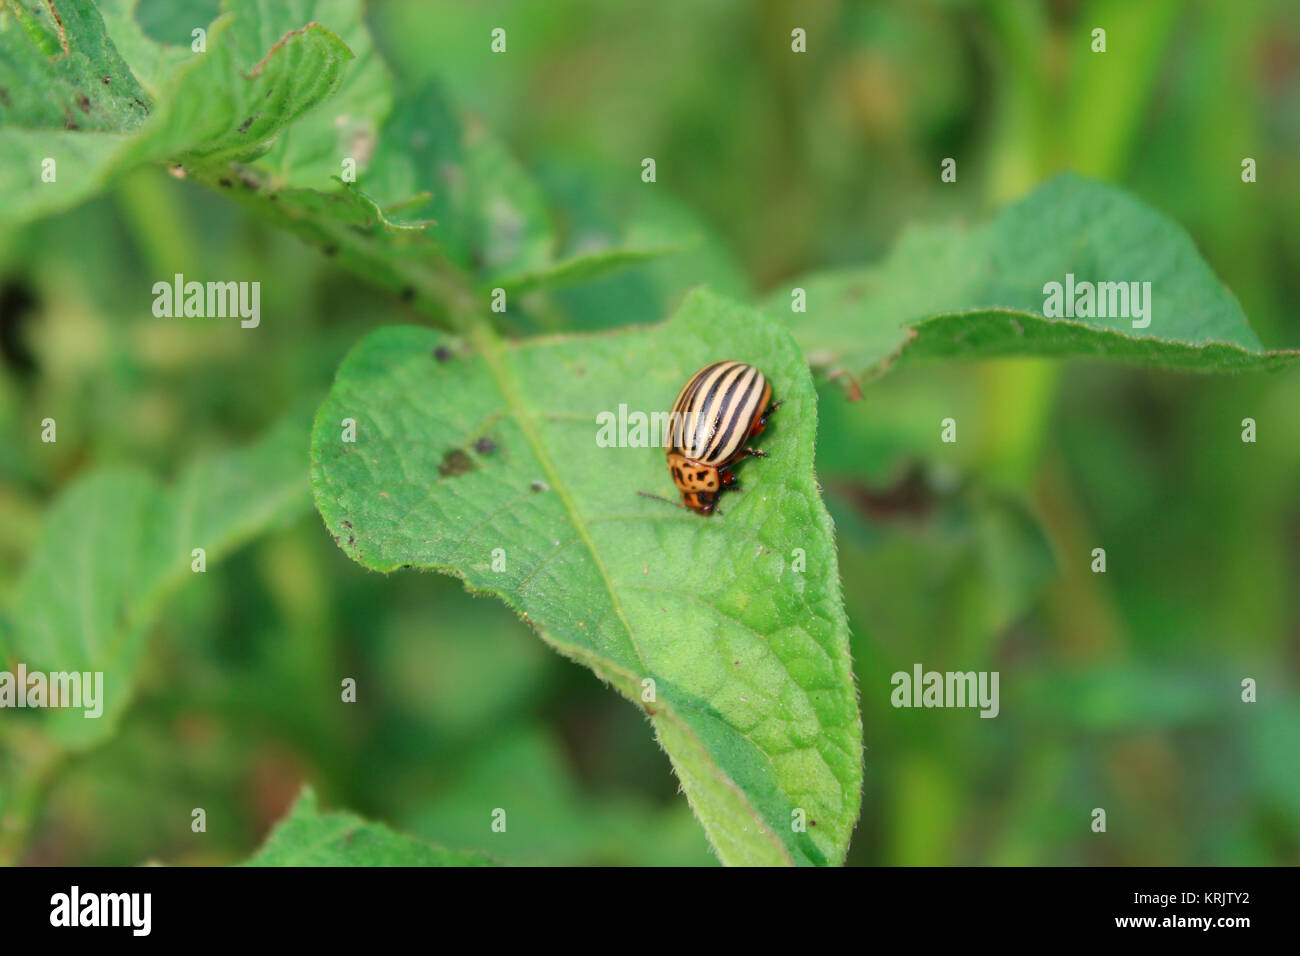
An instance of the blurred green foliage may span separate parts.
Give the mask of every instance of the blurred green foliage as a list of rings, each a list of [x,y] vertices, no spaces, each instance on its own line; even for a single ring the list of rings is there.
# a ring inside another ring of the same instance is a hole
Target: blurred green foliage
[[[865,730],[867,784],[850,863],[1227,864],[1300,863],[1300,370],[1238,377],[1196,377],[1088,363],[1002,362],[906,368],[868,386],[860,403],[823,388],[817,462],[836,526]],[[627,215],[703,236],[700,248],[559,292],[528,320],[546,329],[608,327],[663,318],[692,282],[755,298],[812,269],[876,261],[908,222],[976,221],[1066,167],[1121,185],[1186,227],[1268,347],[1300,346],[1300,9],[1282,0],[1243,2],[821,2],[719,0],[624,4],[380,0],[368,12],[377,45],[404,82],[436,78],[559,197],[571,233]],[[707,845],[639,714],[580,668],[549,653],[508,610],[431,574],[368,575],[338,551],[313,514],[259,539],[180,589],[150,634],[145,680],[118,736],[46,776],[23,860],[32,863],[228,862],[247,858],[310,780],[323,801],[432,842],[510,863],[709,863]],[[194,184],[148,169],[77,209],[0,236],[0,589],[10,596],[52,500],[92,465],[139,465],[170,483],[197,457],[253,440],[328,381],[350,345],[375,326],[417,319],[398,299],[378,296],[311,249]],[[229,324],[173,323],[151,316],[151,283],[178,272],[261,280],[263,324],[254,337]],[[1001,716],[891,708],[889,675],[918,662],[937,670],[1000,670]],[[40,762],[25,714],[1,722],[0,815],[28,799],[13,782]],[[194,17],[175,18],[166,0],[140,0],[140,20],[151,37],[184,43]],[[487,829],[488,811],[508,799],[529,809],[499,840]],[[659,164],[654,199],[625,199],[645,155]],[[961,411],[964,432],[955,447],[938,443],[938,420]],[[496,25],[509,30],[509,55],[489,56],[486,37]],[[358,703],[338,703],[340,677],[358,678]],[[790,27],[808,30],[809,54],[789,54]],[[1087,52],[1093,27],[1108,28],[1108,53]],[[58,444],[39,443],[42,418],[59,420]],[[1091,808],[1107,808],[1108,834],[1089,832]],[[1259,703],[1240,704],[1240,681],[1258,679]],[[958,182],[938,181],[943,156],[958,158]],[[1240,182],[1241,157],[1257,159],[1259,183]],[[1089,573],[1092,548],[1107,549],[1107,574]],[[1259,442],[1240,442],[1242,418],[1257,420]],[[207,833],[190,832],[192,808],[207,809]]]

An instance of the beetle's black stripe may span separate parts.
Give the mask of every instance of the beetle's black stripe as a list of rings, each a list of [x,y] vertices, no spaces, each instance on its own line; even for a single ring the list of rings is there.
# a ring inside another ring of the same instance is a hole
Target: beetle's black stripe
[[[721,427],[728,413],[728,401],[746,372],[746,367],[735,362],[714,373],[697,395],[696,409],[698,413],[692,433],[691,450],[693,458],[705,463],[713,463],[708,453],[713,437]]]
[[[711,452],[712,456],[724,461],[731,461],[741,451],[749,435],[754,421],[761,413],[764,403],[770,396],[770,389],[763,374],[754,368],[746,394],[737,398],[733,411],[732,423],[725,435],[719,438]]]
[[[700,374],[684,409],[684,451],[691,459],[702,460],[714,423],[713,418],[716,413],[713,408],[717,398],[720,383],[737,373],[734,362],[715,363],[711,369]]]
[[[734,363],[714,373],[709,382],[707,393],[702,389],[702,396],[697,404],[699,412],[696,430],[693,437],[692,450],[695,459],[709,464],[718,464],[710,452],[714,437],[724,429],[731,416],[731,402],[751,368],[739,363]]]
[[[703,454],[703,459],[714,463],[723,459],[720,453],[728,446],[737,427],[737,423],[742,416],[745,405],[750,403],[750,393],[753,389],[753,383],[758,373],[757,369],[750,367],[744,369],[731,382],[725,393],[718,401],[718,412],[715,418],[717,425]],[[746,419],[743,427],[747,430],[750,419]]]
[[[688,431],[693,433],[691,411],[695,404],[697,395],[704,381],[712,372],[730,363],[724,362],[715,362],[699,370],[683,387],[674,404],[670,424],[671,440],[670,448],[680,450],[684,448]]]
[[[715,362],[696,373],[683,389],[674,408],[674,446],[688,457],[694,457],[695,439],[701,419],[702,400],[706,398],[716,376],[725,373],[731,362]]]
[[[738,387],[728,400],[726,407],[728,416],[725,429],[718,431],[706,453],[706,459],[712,462],[728,461],[735,456],[747,438],[766,388],[766,382],[761,372],[751,367],[745,377],[742,389]]]

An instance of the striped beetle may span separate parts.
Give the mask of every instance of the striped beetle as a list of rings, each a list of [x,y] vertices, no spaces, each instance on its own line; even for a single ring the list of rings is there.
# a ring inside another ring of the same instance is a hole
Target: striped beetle
[[[771,404],[772,390],[763,373],[755,367],[738,361],[728,360],[708,364],[693,375],[678,394],[670,417],[667,462],[670,473],[681,494],[683,505],[705,516],[714,513],[719,495],[725,490],[738,490],[732,468],[740,459],[767,456],[761,451],[747,447],[747,442],[762,432],[771,413],[781,403]]]

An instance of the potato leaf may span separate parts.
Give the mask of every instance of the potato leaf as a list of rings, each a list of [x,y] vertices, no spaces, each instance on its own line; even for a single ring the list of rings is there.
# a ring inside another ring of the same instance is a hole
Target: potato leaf
[[[57,6],[57,20],[51,16],[51,7],[26,0],[5,0],[0,9],[0,124],[17,128],[121,132],[137,128],[149,114],[144,92],[110,40],[98,10],[90,0],[63,0]]]
[[[246,866],[489,866],[493,863],[481,855],[437,848],[391,830],[380,824],[369,822],[353,814],[339,811],[324,813],[319,810],[317,797],[311,788],[305,788],[285,818],[278,823],[256,854],[242,864]]]
[[[265,4],[234,0],[209,29],[207,52],[182,59],[177,51],[145,39],[124,3],[114,4],[109,17],[132,51],[146,58],[146,75],[167,85],[158,102],[146,105],[145,93],[115,47],[95,6],[86,0],[59,3],[61,31],[48,28],[37,19],[16,0],[0,7],[0,121],[6,131],[0,143],[0,217],[19,222],[75,203],[94,193],[115,176],[138,165],[155,162],[200,162],[211,164],[260,156],[275,136],[341,87],[344,69],[354,55],[337,35],[317,22],[305,21],[278,32],[287,7],[274,14]],[[46,159],[54,160],[55,179],[44,180]],[[316,9],[316,3],[294,3],[304,15]],[[312,155],[321,148],[315,136],[305,149]]]
[[[813,476],[816,398],[804,359],[785,330],[762,315],[705,292],[696,292],[667,324],[609,335],[544,339],[510,345],[476,331],[469,342],[413,326],[380,329],[363,340],[345,361],[313,430],[313,482],[318,508],[343,551],[367,567],[386,572],[410,566],[456,574],[470,590],[495,594],[523,616],[553,648],[584,664],[646,710],[714,847],[727,864],[841,863],[858,813],[861,781],[861,733],[830,522]],[[739,358],[763,368],[783,403],[763,437],[768,459],[748,462],[739,472],[744,491],[726,498],[721,514],[706,518],[636,492],[675,494],[660,447],[602,447],[597,440],[599,412],[667,412],[680,385],[700,366],[723,356]],[[355,442],[343,441],[345,418],[356,423]]]
[[[104,20],[88,0],[62,2],[64,34],[41,23],[43,7],[7,0],[0,7],[0,219],[17,223],[78,203],[136,165],[179,163],[190,176],[220,188],[241,187],[236,195],[247,207],[340,257],[338,262],[395,293],[417,298],[416,307],[436,317],[446,311],[437,276],[450,268],[469,272],[482,296],[499,287],[513,295],[587,282],[622,268],[671,254],[690,244],[679,235],[633,234],[618,241],[561,249],[548,196],[501,142],[479,123],[464,120],[431,82],[404,89],[394,102],[391,78],[366,31],[361,0],[224,1],[221,14],[207,29],[205,53],[153,40],[140,29],[134,0],[106,0]],[[105,30],[106,21],[123,48],[140,63],[135,77]],[[56,177],[46,182],[46,159],[55,162]]]
[[[270,139],[340,87],[345,67],[354,56],[338,36],[317,22],[306,23],[271,40],[262,22],[250,10],[244,14],[225,13],[213,23],[209,35],[210,51],[189,61],[180,69],[178,82],[152,122],[122,160],[124,166],[164,159],[181,162],[216,162],[253,158],[263,153]]]
[[[765,300],[766,310],[786,321],[812,362],[833,377],[870,378],[905,360],[1011,356],[1100,357],[1187,371],[1230,371],[1278,367],[1296,361],[1300,350],[1264,350],[1233,295],[1218,281],[1184,230],[1122,190],[1068,174],[1055,178],[984,225],[970,229],[928,226],[907,231],[887,259],[873,267],[817,273],[794,281]],[[1135,329],[1133,315],[1051,319],[1044,314],[1048,283],[1061,283],[1063,298],[1068,274],[1074,283],[1149,283],[1149,327]],[[807,292],[807,312],[792,312],[792,292],[797,287]]]
[[[0,219],[31,217],[73,203],[97,189],[106,178],[106,166],[150,114],[145,94],[109,39],[100,15],[90,0],[71,0],[59,4],[60,24],[51,19],[48,7],[21,0],[0,0]]]
[[[132,699],[149,629],[164,599],[192,574],[193,549],[203,548],[207,563],[216,560],[267,527],[303,513],[309,504],[304,463],[306,415],[300,412],[285,419],[256,444],[188,466],[173,485],[165,488],[141,470],[102,469],[87,474],[58,498],[47,515],[43,531],[18,580],[11,613],[10,652],[31,672],[103,672],[103,715],[89,718],[82,709],[45,710],[48,730],[69,748],[89,747],[110,737]]]

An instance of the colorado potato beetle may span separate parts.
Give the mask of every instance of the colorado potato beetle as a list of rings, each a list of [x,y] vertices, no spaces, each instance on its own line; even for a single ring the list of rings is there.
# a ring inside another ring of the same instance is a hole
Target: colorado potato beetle
[[[771,404],[772,388],[760,370],[743,362],[729,360],[710,363],[695,373],[680,391],[670,415],[667,454],[668,468],[680,492],[684,506],[706,516],[714,513],[719,495],[725,490],[738,490],[732,469],[737,462],[749,457],[767,457],[762,451],[747,447],[747,443],[763,431],[770,414],[778,405]]]

